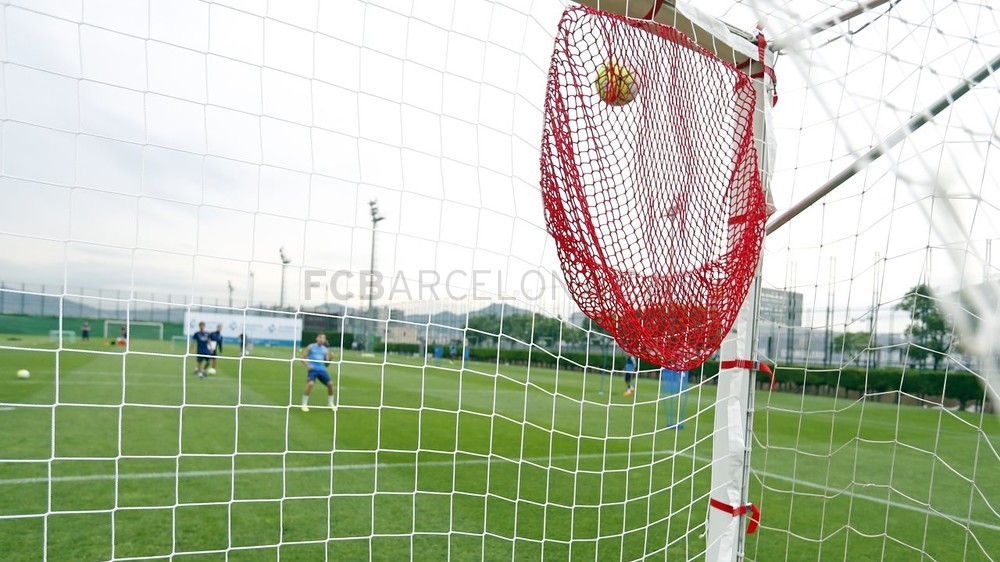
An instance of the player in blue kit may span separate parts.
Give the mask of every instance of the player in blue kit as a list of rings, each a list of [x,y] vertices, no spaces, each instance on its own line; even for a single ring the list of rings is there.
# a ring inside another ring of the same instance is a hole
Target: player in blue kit
[[[199,322],[199,331],[192,334],[191,338],[194,349],[193,352],[196,356],[196,367],[195,374],[200,378],[205,378],[205,367],[211,362],[212,354],[208,344],[211,342],[210,333],[205,330],[205,322]]]
[[[634,357],[628,355],[625,366],[624,379],[626,387],[624,394],[626,396],[630,396],[634,393],[633,378],[636,374],[636,363]]]
[[[302,398],[302,412],[309,412],[308,402],[310,393],[317,379],[324,383],[328,390],[328,407],[334,408],[334,389],[332,380],[326,368],[326,364],[332,360],[332,354],[328,346],[325,334],[318,334],[315,342],[306,347],[302,355],[302,362],[306,367],[308,380]]]

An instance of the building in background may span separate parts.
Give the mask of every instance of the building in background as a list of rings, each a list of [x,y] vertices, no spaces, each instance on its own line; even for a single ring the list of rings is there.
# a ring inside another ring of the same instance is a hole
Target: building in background
[[[760,297],[759,314],[761,323],[765,322],[792,327],[802,326],[803,297],[801,293],[772,289],[762,288]]]

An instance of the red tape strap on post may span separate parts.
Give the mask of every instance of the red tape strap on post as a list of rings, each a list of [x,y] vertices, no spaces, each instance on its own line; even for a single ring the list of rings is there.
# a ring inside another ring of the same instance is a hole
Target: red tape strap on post
[[[772,98],[772,106],[776,105],[778,101],[778,96],[776,86],[777,82],[775,70],[765,63],[765,52],[767,43],[763,33],[758,33],[757,40],[759,62],[764,71],[755,73],[750,75],[751,78],[762,78],[766,75],[770,78],[774,87]],[[747,60],[737,65],[738,69],[749,68],[751,64],[751,60]]]
[[[747,360],[733,360],[720,362],[720,369],[741,368],[756,371],[762,371],[770,375],[771,379],[770,384],[770,389],[773,390],[775,386],[775,374],[769,366],[763,363]]]
[[[759,62],[763,68],[763,72],[751,75],[751,78],[762,78],[765,73],[771,80],[774,87],[772,101],[772,107],[776,105],[778,101],[778,96],[776,86],[777,82],[776,75],[773,68],[765,64],[765,58],[766,40],[763,33],[758,33],[757,39],[758,45]]]
[[[747,530],[747,534],[753,534],[758,528],[760,520],[760,510],[752,503],[736,507],[730,505],[710,497],[710,506],[714,508],[718,509],[735,517],[741,516],[746,514],[749,509],[751,515]]]

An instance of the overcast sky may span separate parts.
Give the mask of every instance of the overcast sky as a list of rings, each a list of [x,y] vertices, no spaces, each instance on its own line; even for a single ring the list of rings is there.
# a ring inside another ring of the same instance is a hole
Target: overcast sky
[[[451,281],[455,296],[475,285],[479,295],[495,293],[521,298],[551,284],[558,268],[554,247],[545,230],[538,184],[538,157],[546,73],[563,0],[550,0],[204,1],[196,0],[11,0],[2,5],[2,172],[0,176],[0,281],[226,298],[231,280],[237,303],[253,301],[278,302],[281,276],[280,247],[289,257],[287,303],[313,305],[338,299],[323,290],[332,272],[368,270],[372,237],[368,201],[377,198],[383,220],[378,224],[376,270],[409,280],[404,294],[396,283],[395,302],[417,296],[420,281],[431,285],[433,272]],[[847,322],[871,302],[873,288],[891,301],[923,277],[954,290],[963,272],[967,281],[981,281],[986,261],[985,241],[997,235],[1000,97],[994,76],[882,159],[766,240],[764,286],[804,292],[807,308],[823,308],[832,293]],[[778,151],[772,186],[780,214],[1000,52],[1000,13],[981,1],[904,0],[890,10],[884,6],[780,56],[777,69],[780,100],[774,114]],[[855,5],[854,1],[797,1],[791,14],[778,2],[698,2],[699,7],[741,29],[751,30],[763,11],[769,36],[785,36],[797,23],[822,21]],[[572,306],[563,296],[533,302],[547,311],[566,315]],[[305,298],[305,270],[322,270],[321,287]],[[971,262],[955,265],[945,247],[959,248]],[[340,287],[358,294],[357,276]]]

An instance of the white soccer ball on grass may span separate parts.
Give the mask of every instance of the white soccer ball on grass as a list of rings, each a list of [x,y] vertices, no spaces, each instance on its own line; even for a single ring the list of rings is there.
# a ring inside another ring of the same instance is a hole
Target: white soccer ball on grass
[[[30,377],[30,372],[26,369],[21,369],[17,371],[17,375],[19,379],[26,379]]]
[[[206,369],[206,373],[209,375],[215,375],[217,372],[218,371],[214,368],[210,367]]]

